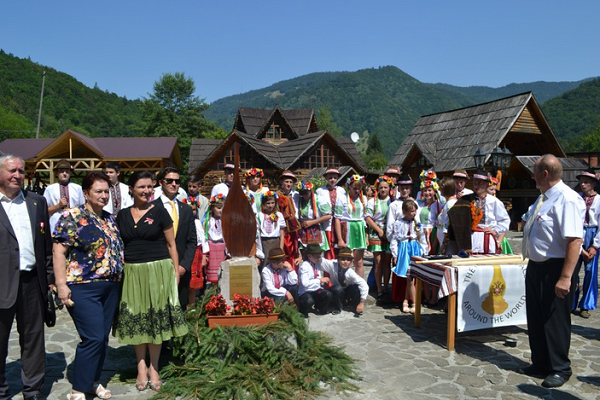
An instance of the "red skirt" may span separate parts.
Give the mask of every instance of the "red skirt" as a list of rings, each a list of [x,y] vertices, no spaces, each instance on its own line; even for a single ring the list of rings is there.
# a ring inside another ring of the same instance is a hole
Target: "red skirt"
[[[191,272],[190,289],[202,289],[204,286],[204,273],[202,264],[203,256],[202,250],[202,246],[198,246],[195,253],[194,259],[191,266]]]
[[[225,248],[225,243],[213,243],[209,242],[209,260],[207,269],[206,273],[207,277],[207,281],[213,283],[218,283],[220,267],[220,264],[226,259]]]

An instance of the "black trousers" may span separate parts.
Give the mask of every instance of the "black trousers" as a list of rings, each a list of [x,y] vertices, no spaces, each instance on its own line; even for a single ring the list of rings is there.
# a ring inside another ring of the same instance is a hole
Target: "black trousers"
[[[38,394],[44,382],[45,368],[45,345],[44,330],[43,297],[41,293],[37,273],[35,269],[31,272],[21,273],[16,303],[8,309],[0,309],[0,399],[10,399],[8,383],[6,379],[6,360],[8,352],[8,345],[12,324],[16,316],[21,352],[21,359],[23,388],[22,392],[24,397],[29,397]]]
[[[283,287],[291,293],[293,297],[294,301],[295,304],[299,304],[298,301],[298,285],[284,285],[281,287]],[[265,291],[260,294],[264,297],[268,297],[274,299],[275,302],[282,302],[285,300],[285,296],[275,296],[268,292],[269,291]]]
[[[314,291],[305,293],[300,296],[299,300],[300,312],[306,315],[310,310],[314,306],[317,312],[322,314],[326,313],[333,296],[332,292],[328,290],[322,289]]]
[[[530,260],[528,264],[526,275],[526,297],[528,332],[532,364],[539,370],[549,373],[555,373],[568,378],[572,373],[569,357],[571,334],[571,310],[576,283],[575,274],[572,278],[570,292],[562,300],[555,295],[555,286],[560,277],[565,259],[551,259],[547,261],[538,263]]]
[[[357,307],[360,302],[360,291],[357,283],[344,287],[340,285],[335,285],[330,289],[333,295],[332,304],[333,302],[334,309],[342,311],[344,306],[348,306],[354,309]]]

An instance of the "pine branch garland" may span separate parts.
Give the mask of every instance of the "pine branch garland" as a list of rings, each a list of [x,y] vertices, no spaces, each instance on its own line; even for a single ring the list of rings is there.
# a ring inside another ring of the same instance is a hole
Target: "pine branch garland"
[[[330,388],[337,392],[358,391],[358,387],[350,380],[359,380],[354,361],[338,346],[332,345],[332,340],[323,333],[310,331],[303,316],[290,306],[281,307],[278,321],[261,326],[227,327],[208,328],[204,308],[215,291],[207,292],[186,315],[190,332],[185,336],[174,340],[175,348],[174,353],[182,359],[183,365],[170,364],[162,371],[163,377],[168,379],[163,388],[154,398],[167,399],[178,397],[185,399],[199,398],[222,399],[310,399]]]

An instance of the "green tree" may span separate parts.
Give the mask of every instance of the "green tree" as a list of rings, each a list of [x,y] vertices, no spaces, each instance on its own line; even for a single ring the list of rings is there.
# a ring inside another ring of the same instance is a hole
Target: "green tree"
[[[210,107],[205,101],[194,94],[196,89],[194,80],[183,73],[177,72],[173,74],[169,73],[164,73],[154,85],[154,92],[144,99],[141,105],[144,125],[142,131],[144,135],[151,137],[177,136],[184,163],[184,173],[187,172],[187,168],[192,138],[223,138],[227,135],[224,130],[205,119],[204,112]]]
[[[342,129],[335,124],[333,117],[328,106],[327,106],[320,109],[317,113],[317,122],[319,129],[328,131],[333,137],[342,137]]]
[[[371,136],[370,134],[368,141],[367,154],[372,153],[383,153],[383,147],[379,139],[378,138],[377,134],[372,134]]]
[[[582,148],[589,152],[600,151],[600,123],[593,131],[586,136],[583,137],[582,144]]]

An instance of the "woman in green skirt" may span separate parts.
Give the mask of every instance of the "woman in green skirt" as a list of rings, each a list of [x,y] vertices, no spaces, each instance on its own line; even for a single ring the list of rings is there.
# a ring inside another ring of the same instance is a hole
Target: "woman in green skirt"
[[[125,259],[122,295],[119,307],[116,335],[121,343],[135,345],[138,375],[135,387],[141,391],[149,387],[157,392],[162,386],[158,370],[159,357],[163,341],[186,334],[187,328],[184,315],[179,303],[177,287],[179,276],[176,272],[176,268],[179,264],[171,218],[166,210],[149,203],[153,190],[153,174],[147,171],[136,171],[128,181],[134,200],[134,205],[119,212],[118,220],[125,249]],[[147,351],[150,357],[150,367],[145,360]]]

